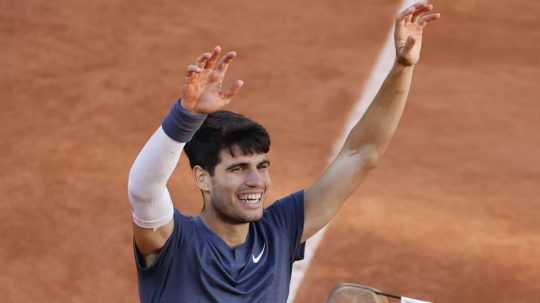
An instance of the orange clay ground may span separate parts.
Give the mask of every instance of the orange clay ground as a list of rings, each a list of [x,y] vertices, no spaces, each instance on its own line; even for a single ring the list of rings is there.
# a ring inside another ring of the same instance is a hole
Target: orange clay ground
[[[123,0],[76,1],[0,0],[1,93],[0,210],[0,258],[4,263],[0,279],[1,302],[134,302],[138,300],[135,268],[132,255],[131,224],[126,191],[127,173],[136,155],[179,94],[185,68],[201,53],[217,44],[240,53],[227,78],[243,80],[247,83],[230,107],[265,124],[273,137],[271,156],[274,187],[269,201],[310,184],[321,172],[375,62],[400,2],[395,0],[275,1],[158,1]],[[540,300],[540,146],[539,91],[540,1],[497,2],[486,0],[433,0],[443,18],[426,30],[422,61],[416,69],[414,84],[402,123],[380,166],[350,200],[330,226],[299,290],[296,302],[323,302],[331,288],[340,281],[361,283],[392,292],[438,302],[535,302]],[[169,186],[176,206],[185,213],[196,214],[201,207],[200,197],[191,180],[184,156]]]

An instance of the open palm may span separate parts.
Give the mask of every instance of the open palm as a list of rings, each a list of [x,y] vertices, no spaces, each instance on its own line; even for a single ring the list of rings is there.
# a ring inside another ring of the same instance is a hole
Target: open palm
[[[196,64],[189,65],[182,94],[182,106],[189,111],[200,114],[208,114],[220,110],[231,101],[232,97],[236,94],[243,85],[243,81],[239,80],[235,82],[228,90],[223,90],[223,81],[229,65],[236,56],[234,51],[228,52],[218,63],[218,58],[221,52],[221,48],[217,45],[211,53],[203,53],[197,60]]]
[[[407,66],[415,65],[419,61],[421,49],[423,30],[427,24],[440,18],[440,14],[431,12],[433,9],[433,5],[429,4],[420,4],[420,3],[412,6],[403,11],[396,19],[394,36],[396,49],[396,61]]]

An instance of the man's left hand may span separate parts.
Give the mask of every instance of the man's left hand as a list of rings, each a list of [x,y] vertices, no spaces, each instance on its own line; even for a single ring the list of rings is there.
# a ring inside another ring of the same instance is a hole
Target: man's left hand
[[[422,41],[423,30],[427,24],[440,18],[440,14],[432,12],[434,8],[432,4],[427,4],[419,3],[413,5],[405,10],[396,18],[394,35],[396,50],[396,62],[405,66],[410,66],[414,65],[419,61]]]

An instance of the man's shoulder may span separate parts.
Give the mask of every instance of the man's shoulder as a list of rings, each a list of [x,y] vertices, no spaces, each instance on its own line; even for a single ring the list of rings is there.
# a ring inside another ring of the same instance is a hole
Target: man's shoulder
[[[197,223],[199,216],[186,215],[176,208],[174,210],[174,222],[175,226],[173,232],[178,239],[183,242],[187,240],[189,243],[189,239],[193,238],[193,236],[197,234]]]
[[[271,203],[270,205],[265,208],[264,212],[265,214],[269,212],[275,211],[276,209],[283,208],[291,207],[295,205],[302,206],[303,206],[304,200],[304,190],[298,190],[298,191],[291,193],[280,198]]]
[[[304,190],[299,190],[283,197],[279,199],[274,202],[264,210],[263,215],[263,222],[270,222],[284,227],[288,226],[293,222],[298,220],[303,221],[304,209]]]

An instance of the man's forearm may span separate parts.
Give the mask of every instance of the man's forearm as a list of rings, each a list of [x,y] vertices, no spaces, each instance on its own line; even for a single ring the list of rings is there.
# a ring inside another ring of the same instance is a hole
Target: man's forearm
[[[173,206],[171,198],[166,186],[168,180],[172,174],[178,162],[184,143],[180,143],[171,139],[166,135],[160,126],[154,133],[145,145],[137,157],[130,170],[128,182],[128,195],[132,210],[132,215],[134,223],[143,228],[157,228],[165,224],[170,221],[173,215]]]
[[[167,136],[160,126],[147,142],[137,157],[130,170],[129,176],[128,191],[132,194],[136,195],[139,199],[150,200],[156,196],[156,190],[160,190],[165,187],[168,180],[172,174],[176,166],[185,143],[176,142]]]
[[[361,148],[367,146],[373,146],[378,156],[382,155],[395,132],[404,109],[411,84],[414,66],[404,66],[396,62],[388,75],[375,98],[364,115],[351,131],[347,138],[343,151],[357,151]]]
[[[137,157],[129,173],[128,188],[128,194],[132,209],[134,222],[139,226],[145,228],[157,228],[171,220],[173,213],[172,201],[166,186],[168,180],[171,176],[177,164],[184,146],[191,138],[204,120],[206,116],[192,114],[184,110],[179,103],[176,103],[163,123],[147,142]]]

